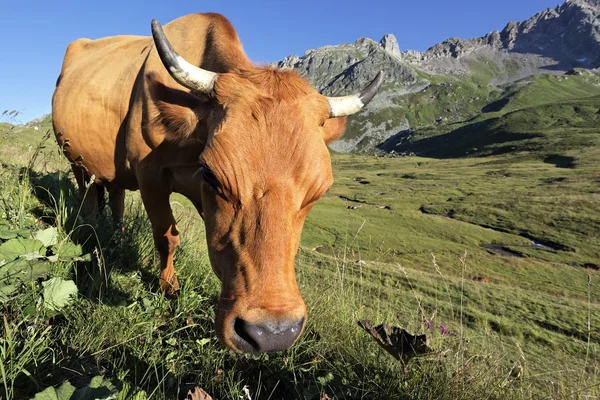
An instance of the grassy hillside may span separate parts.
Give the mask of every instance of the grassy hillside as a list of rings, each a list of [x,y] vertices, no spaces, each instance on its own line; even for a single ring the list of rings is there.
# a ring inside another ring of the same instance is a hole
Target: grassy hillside
[[[454,135],[469,135],[469,140],[476,141],[480,139],[479,132],[486,132],[497,128],[498,119],[514,112],[547,105],[570,104],[576,105],[579,101],[600,96],[600,78],[597,74],[585,73],[578,75],[538,75],[529,77],[508,85],[498,86],[488,85],[486,75],[466,75],[459,78],[427,75],[421,73],[421,77],[431,82],[425,89],[413,94],[393,96],[389,101],[393,106],[376,109],[350,120],[348,134],[350,138],[358,138],[378,127],[385,128],[387,134],[397,134],[378,148],[388,152],[393,150],[397,152],[412,151],[436,156],[425,151],[434,152],[444,150],[434,141],[419,142],[422,138],[444,137],[439,144],[444,147],[449,142],[455,143]],[[369,150],[383,141],[380,137],[371,133],[368,137],[362,139],[356,147],[357,151]],[[550,108],[545,114],[540,116],[544,121],[551,121],[554,117]],[[457,144],[459,156],[466,154],[470,149],[461,147],[462,143]],[[564,119],[572,118],[569,112],[562,111],[560,117]],[[596,120],[590,120],[592,128]],[[596,106],[597,101],[587,105]],[[524,114],[525,120],[529,116]]]
[[[0,329],[0,397],[25,398],[67,380],[81,391],[97,390],[124,398],[178,398],[196,383],[216,398],[265,398],[362,398],[425,399],[596,398],[599,393],[600,309],[600,232],[598,170],[600,146],[581,147],[581,136],[598,137],[598,131],[578,123],[594,117],[582,102],[581,118],[556,125],[562,108],[555,109],[556,121],[540,128],[539,134],[557,138],[564,129],[577,130],[577,146],[552,158],[539,150],[482,157],[452,158],[384,158],[360,155],[333,155],[335,184],[311,212],[306,223],[297,260],[298,281],[309,309],[308,329],[298,344],[288,352],[254,357],[236,355],[220,347],[211,328],[219,285],[206,256],[202,221],[181,196],[172,197],[183,237],[175,261],[183,290],[177,299],[164,299],[157,290],[158,261],[153,248],[149,224],[136,193],[128,194],[125,233],[114,232],[107,214],[91,228],[75,217],[78,211],[67,163],[53,150],[31,162],[35,141],[0,145],[0,187],[0,228],[24,239],[55,225],[60,243],[83,242],[84,261],[40,259],[46,269],[35,281],[25,279],[0,305],[4,320]],[[398,362],[381,349],[356,323],[365,317],[427,335],[432,353]],[[74,302],[58,309],[46,308],[49,278],[75,282],[78,292]],[[506,126],[527,127],[532,114],[507,114]],[[44,256],[63,251],[48,247]],[[0,272],[11,266],[0,260]]]
[[[390,142],[385,145],[388,150],[393,149],[397,152],[411,151],[426,156],[440,158],[452,158],[470,155],[484,156],[511,153],[526,153],[535,158],[544,158],[554,155],[566,155],[572,153],[585,152],[600,143],[597,128],[600,124],[600,96],[592,97],[524,108],[498,116],[474,121],[457,127],[449,131],[432,128],[419,130],[411,134],[410,138],[401,142]]]
[[[14,124],[14,118],[6,116],[0,116],[0,161],[4,162],[8,162],[12,161],[27,164],[25,160],[30,159],[37,146],[40,144],[46,148],[39,150],[45,153],[54,152],[58,152],[58,149],[54,142],[42,143],[43,137],[52,131],[52,124],[51,117],[47,116],[44,120],[40,122],[37,129],[23,125],[18,125]]]

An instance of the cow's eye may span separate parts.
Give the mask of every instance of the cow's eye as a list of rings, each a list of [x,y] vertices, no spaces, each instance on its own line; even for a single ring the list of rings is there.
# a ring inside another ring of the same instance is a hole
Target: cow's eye
[[[200,171],[203,181],[215,189],[219,189],[219,182],[212,171],[211,170],[206,164],[201,164],[200,169]]]

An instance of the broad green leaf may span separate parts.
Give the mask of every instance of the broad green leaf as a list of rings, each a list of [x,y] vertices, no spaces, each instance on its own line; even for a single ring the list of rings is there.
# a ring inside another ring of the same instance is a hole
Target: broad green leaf
[[[31,230],[27,228],[22,228],[17,231],[18,236],[22,237],[23,238],[30,238],[31,236]]]
[[[44,246],[49,247],[58,244],[58,230],[54,227],[49,227],[49,228],[39,231],[35,235],[35,239],[38,240],[44,244]]]
[[[11,260],[27,255],[27,259],[33,259],[36,254],[40,257],[45,256],[46,248],[43,243],[37,240],[20,238],[12,239],[0,245],[0,259]]]
[[[88,254],[85,254],[79,257],[72,257],[71,261],[82,261],[89,262],[92,260],[92,256],[89,252]]]
[[[41,392],[36,394],[33,400],[101,400],[116,399],[118,396],[118,388],[110,381],[104,379],[101,375],[93,378],[88,386],[78,389],[75,388],[70,382],[66,381],[58,388],[50,387]]]
[[[177,340],[176,338],[172,336],[172,337],[164,341],[168,344],[172,346],[176,346],[177,344]]]
[[[75,387],[66,380],[59,388],[49,387],[43,391],[36,394],[33,400],[69,400],[72,396],[75,391]]]
[[[65,281],[61,278],[56,277],[42,283],[43,287],[44,306],[49,309],[59,311],[67,305],[72,302],[74,296],[77,294],[78,290],[74,282],[70,280]]]
[[[15,230],[4,229],[4,228],[0,226],[0,239],[5,240],[16,238],[18,235],[17,231]]]
[[[49,273],[51,268],[50,263],[41,261],[40,260],[28,261],[22,258],[21,258],[4,263],[0,262],[0,302],[6,300],[17,288],[18,282],[29,282]],[[0,254],[0,260],[3,258]]]
[[[145,308],[146,312],[150,313],[154,311],[154,307],[151,300],[150,300],[146,298],[142,298],[142,302]]]
[[[85,261],[92,258],[88,255],[83,255],[83,251],[81,246],[77,245],[70,241],[64,241],[52,247],[52,251],[55,256],[58,256],[58,260],[63,261]]]
[[[117,399],[119,390],[117,388],[111,381],[100,376],[95,376],[92,380],[89,385],[76,391],[70,400],[100,400]]]
[[[321,385],[326,385],[330,383],[334,380],[334,375],[330,372],[329,372],[324,376],[316,378]]]

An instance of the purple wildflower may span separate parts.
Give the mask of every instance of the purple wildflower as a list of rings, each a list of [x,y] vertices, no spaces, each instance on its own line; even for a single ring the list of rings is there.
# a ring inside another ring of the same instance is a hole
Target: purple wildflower
[[[440,325],[441,333],[444,335],[449,335],[450,333],[448,329],[446,328],[444,324],[442,324]]]
[[[425,324],[427,327],[427,329],[431,329],[433,326],[433,325],[429,320],[425,320]]]

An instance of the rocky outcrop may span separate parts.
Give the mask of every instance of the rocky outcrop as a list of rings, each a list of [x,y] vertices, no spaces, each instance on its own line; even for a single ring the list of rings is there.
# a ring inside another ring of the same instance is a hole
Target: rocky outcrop
[[[400,48],[397,41],[396,37],[392,34],[386,34],[381,40],[379,43],[383,49],[393,56],[400,57],[401,55]]]
[[[346,135],[331,145],[334,150],[342,152],[373,150],[379,144],[397,132],[408,127],[404,118],[396,118],[387,112],[393,99],[406,94],[422,90],[429,82],[419,77],[415,70],[401,60],[398,45],[394,35],[387,35],[378,43],[368,38],[362,38],[353,43],[336,46],[327,46],[308,51],[301,57],[293,55],[287,57],[276,65],[281,68],[293,68],[308,79],[316,89],[327,96],[337,96],[358,92],[368,85],[379,71],[384,71],[385,79],[380,92],[368,106],[350,119]],[[383,111],[386,115],[385,121],[372,122],[380,118],[372,118]]]
[[[276,65],[281,68],[293,68],[297,70],[311,82],[313,86],[326,95],[338,95],[358,91],[365,87],[379,71],[384,71],[385,75],[384,87],[395,86],[409,92],[414,85],[418,86],[419,78],[415,71],[400,60],[398,46],[393,35],[386,35],[382,41],[384,45],[367,38],[362,38],[353,43],[334,46],[327,46],[308,51],[301,57],[293,55],[287,57]]]
[[[43,123],[49,121],[51,118],[51,114],[45,114],[41,116],[26,123],[25,124],[26,127],[30,127],[39,126]]]
[[[449,73],[448,58],[474,60],[483,55],[490,57],[502,68],[500,61],[509,58],[518,63],[517,67],[535,72],[563,72],[576,67],[592,68],[600,66],[600,0],[568,0],[562,5],[544,10],[523,22],[509,22],[502,31],[494,31],[480,38],[467,40],[452,38],[434,46],[424,53],[406,52],[401,54],[404,59],[417,67],[431,73]],[[469,72],[469,68],[463,63],[454,64],[457,73]],[[521,78],[523,74],[515,73],[515,79]]]

